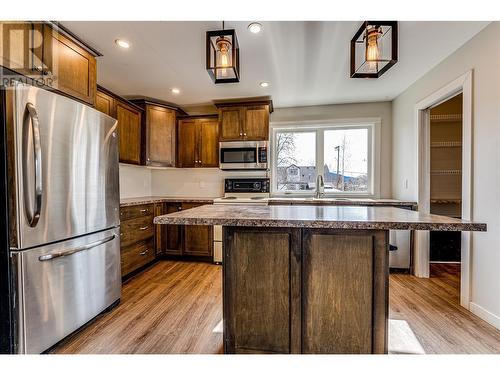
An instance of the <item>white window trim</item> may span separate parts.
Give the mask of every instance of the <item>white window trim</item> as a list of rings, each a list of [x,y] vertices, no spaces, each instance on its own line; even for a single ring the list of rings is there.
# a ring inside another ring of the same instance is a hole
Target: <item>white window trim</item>
[[[320,128],[322,130],[317,132],[316,145],[316,165],[324,165],[324,145],[323,138],[325,130],[340,129],[370,128],[368,135],[368,162],[371,166],[368,170],[368,177],[370,184],[370,188],[368,192],[357,192],[325,193],[324,197],[337,197],[380,198],[380,165],[381,143],[381,118],[349,118],[347,119],[334,119],[318,120],[270,122],[271,132],[270,147],[271,153],[270,163],[271,177],[271,195],[276,197],[291,196],[310,196],[314,195],[314,191],[301,191],[285,192],[277,191],[276,170],[277,166],[275,145],[276,133],[279,131],[288,130],[296,132],[306,132],[311,130]]]

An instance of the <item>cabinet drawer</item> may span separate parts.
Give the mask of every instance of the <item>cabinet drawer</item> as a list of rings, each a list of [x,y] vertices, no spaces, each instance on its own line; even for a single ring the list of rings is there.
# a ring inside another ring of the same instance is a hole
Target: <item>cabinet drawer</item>
[[[152,216],[154,213],[154,209],[153,204],[144,204],[146,205],[141,205],[129,206],[120,208],[120,220],[123,221],[136,218],[148,216]]]
[[[154,236],[154,232],[153,215],[150,216],[142,217],[125,221],[121,223],[121,246],[124,247],[140,241],[148,239]]]
[[[130,273],[152,261],[155,259],[154,238],[150,238],[149,240],[143,241],[126,247],[122,247],[121,252],[121,271],[122,277]]]

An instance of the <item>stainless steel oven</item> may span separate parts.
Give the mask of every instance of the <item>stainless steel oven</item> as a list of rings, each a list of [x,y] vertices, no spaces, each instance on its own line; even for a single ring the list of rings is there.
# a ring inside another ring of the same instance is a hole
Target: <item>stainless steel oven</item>
[[[235,141],[233,142],[220,142],[220,169],[225,170],[266,170],[268,167],[268,141]]]

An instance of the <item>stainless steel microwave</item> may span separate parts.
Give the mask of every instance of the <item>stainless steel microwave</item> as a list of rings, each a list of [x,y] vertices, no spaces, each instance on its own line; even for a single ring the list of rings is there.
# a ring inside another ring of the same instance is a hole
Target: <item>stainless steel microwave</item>
[[[232,142],[220,142],[220,169],[225,170],[266,170],[268,167],[268,141],[234,141]]]

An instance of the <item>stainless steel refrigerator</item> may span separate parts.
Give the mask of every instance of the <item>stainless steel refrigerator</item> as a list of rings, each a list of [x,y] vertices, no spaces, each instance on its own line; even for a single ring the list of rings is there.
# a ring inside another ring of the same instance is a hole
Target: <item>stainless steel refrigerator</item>
[[[66,97],[40,88],[18,84],[2,88],[2,136],[1,149],[2,159],[0,165],[2,192],[0,206],[2,226],[0,254],[0,351],[14,353],[39,353],[45,351],[119,300],[121,291],[119,218],[118,140],[116,120],[88,106]]]

